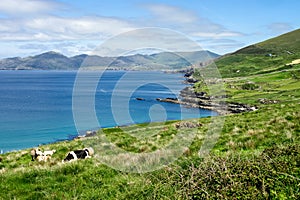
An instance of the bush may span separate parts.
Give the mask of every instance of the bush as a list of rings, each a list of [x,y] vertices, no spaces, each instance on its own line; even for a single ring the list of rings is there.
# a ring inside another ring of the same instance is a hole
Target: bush
[[[248,82],[244,84],[243,83],[242,88],[244,90],[254,90],[259,88],[259,86],[252,82]]]
[[[300,145],[290,145],[285,147],[274,146],[263,151],[262,155],[250,157],[250,156],[245,157],[236,154],[230,155],[226,157],[212,156],[205,161],[201,161],[199,158],[183,161],[178,165],[164,171],[158,172],[159,178],[159,183],[164,183],[173,188],[178,188],[177,194],[173,194],[175,199],[269,199],[283,199],[287,198],[300,199],[300,190],[298,186],[300,174]],[[157,180],[157,176],[154,176],[152,181]]]

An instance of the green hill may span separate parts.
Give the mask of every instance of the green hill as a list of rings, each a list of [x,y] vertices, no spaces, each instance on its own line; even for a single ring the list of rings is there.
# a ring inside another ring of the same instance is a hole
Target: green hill
[[[223,79],[225,87],[226,97],[223,101],[244,103],[254,105],[260,105],[261,98],[276,102],[281,101],[286,101],[289,99],[296,99],[300,98],[300,29],[296,30],[265,41],[246,47],[227,55],[221,57],[215,60],[215,63]],[[194,85],[194,88],[198,93],[206,89],[202,82],[199,82]],[[204,74],[208,74],[213,65],[211,64],[199,69],[205,71]],[[195,73],[194,78],[200,78],[196,76],[200,73]]]
[[[285,65],[292,62],[293,60],[300,59],[300,29],[293,31],[279,36],[256,44],[248,46],[237,51],[233,53],[225,55],[217,59],[215,63],[219,69],[223,77],[234,77],[257,74],[260,73],[265,73],[280,67],[283,69],[289,66],[285,66]]]
[[[249,46],[241,49],[230,55],[239,54],[253,54],[257,55],[265,53],[271,53],[280,55],[284,55],[292,53],[295,53],[300,51],[300,29],[298,29],[291,32],[286,33],[277,37],[252,45]]]
[[[279,36],[254,45],[255,46],[258,48],[263,49],[266,51],[270,51],[273,53],[281,55],[285,55],[287,54],[300,52],[300,29],[298,29],[293,31]]]

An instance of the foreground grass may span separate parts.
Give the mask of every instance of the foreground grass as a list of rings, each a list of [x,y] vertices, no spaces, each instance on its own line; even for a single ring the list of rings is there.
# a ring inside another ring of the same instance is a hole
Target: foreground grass
[[[57,143],[41,147],[45,149],[57,149],[50,163],[39,163],[30,161],[29,151],[22,151],[9,153],[2,156],[0,180],[0,199],[127,199],[188,199],[219,198],[228,199],[237,198],[251,198],[300,199],[300,122],[300,104],[296,101],[289,102],[266,106],[257,111],[253,112],[227,116],[220,138],[208,157],[204,159],[199,158],[198,151],[201,146],[209,118],[198,120],[204,125],[198,128],[198,135],[190,147],[190,152],[184,155],[172,165],[166,166],[160,170],[143,174],[127,173],[112,169],[91,159],[68,164],[59,164],[67,151],[84,146],[81,140],[68,142]],[[143,151],[152,151],[168,141],[170,136],[174,131],[174,121],[166,124],[158,123],[149,128],[148,133],[157,130],[160,135],[159,141],[157,135],[147,138],[147,142],[152,144],[152,148],[143,149]],[[105,132],[114,143],[129,151],[140,152],[143,145],[148,144],[141,138],[133,139],[124,135],[117,137],[120,131],[116,129],[107,129]],[[128,127],[132,131],[147,133],[143,126]]]
[[[300,145],[290,145],[283,147],[275,147],[269,148],[262,152],[259,156],[245,157],[237,154],[224,157],[212,156],[208,159],[204,161],[198,158],[192,157],[188,159],[182,159],[177,163],[156,172],[139,175],[140,174],[128,174],[116,171],[102,165],[95,167],[92,161],[84,161],[68,165],[63,167],[42,169],[29,170],[12,174],[7,174],[1,178],[2,199],[11,199],[15,198],[22,199],[201,199],[205,198],[209,199],[213,198],[228,199],[236,198],[249,199],[274,198],[279,199],[299,199],[299,178],[300,174],[299,167],[299,161]]]

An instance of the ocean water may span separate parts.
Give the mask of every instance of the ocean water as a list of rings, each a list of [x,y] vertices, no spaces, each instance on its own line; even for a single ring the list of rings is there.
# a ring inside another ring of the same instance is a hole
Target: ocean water
[[[182,83],[183,79],[182,74],[168,74],[160,72],[138,72],[116,71],[106,71],[102,73],[92,72],[83,72],[84,77],[89,77],[79,84],[82,91],[73,96],[73,94],[77,71],[0,71],[0,153],[32,147],[47,143],[63,140],[70,139],[87,130],[108,127],[127,125],[129,124],[192,118],[216,115],[216,113],[206,110],[201,110],[193,108],[186,108],[181,105],[161,102],[156,101],[156,98],[166,98],[168,97],[177,98],[179,91],[187,86]],[[83,99],[81,108],[76,107],[72,98]],[[88,120],[92,113],[92,108],[96,114],[97,121]],[[88,92],[91,88],[89,85],[97,80],[97,84],[94,91]],[[85,96],[92,94],[93,105],[90,101],[84,102]],[[79,115],[82,117],[74,119],[74,110],[80,109]],[[142,101],[135,100],[137,97],[145,99]]]

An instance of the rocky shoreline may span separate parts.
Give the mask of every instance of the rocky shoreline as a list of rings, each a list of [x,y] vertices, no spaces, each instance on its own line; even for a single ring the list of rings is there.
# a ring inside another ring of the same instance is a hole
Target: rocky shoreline
[[[239,103],[228,103],[221,100],[219,100],[225,97],[212,97],[208,96],[205,92],[195,92],[192,86],[183,89],[180,93],[180,95],[182,98],[179,103],[192,107],[206,109],[215,111],[221,115],[229,114],[234,113],[239,113],[257,110],[257,107],[253,106],[251,106]]]
[[[222,101],[218,101],[218,99],[216,98],[208,97],[205,92],[198,93],[194,92],[193,88],[191,87],[185,87],[180,93],[181,99],[173,98],[156,99],[157,101],[171,103],[179,104],[187,106],[187,107],[198,108],[215,111],[216,112],[220,115],[224,115],[229,114],[246,112],[253,111],[257,110],[257,107],[238,103],[227,103]]]
[[[213,97],[209,96],[206,92],[195,92],[193,86],[189,86],[184,88],[184,89],[180,91],[180,99],[176,98],[169,98],[159,99],[161,98],[156,99],[157,101],[164,102],[179,104],[184,105],[188,107],[198,108],[210,110],[217,112],[220,115],[224,115],[229,114],[246,112],[253,111],[257,110],[258,108],[254,106],[250,106],[245,104],[237,103],[230,102],[230,103],[220,100],[221,99],[226,98],[226,96],[218,97]],[[184,77],[186,78],[185,83],[193,85],[194,83],[198,82],[198,80],[192,77],[194,72],[193,68],[191,68],[184,71]]]

